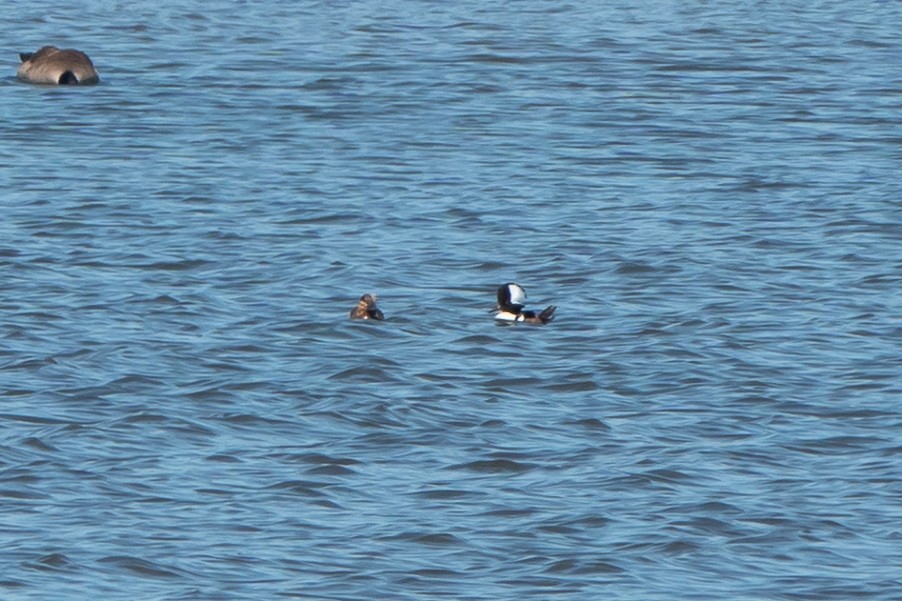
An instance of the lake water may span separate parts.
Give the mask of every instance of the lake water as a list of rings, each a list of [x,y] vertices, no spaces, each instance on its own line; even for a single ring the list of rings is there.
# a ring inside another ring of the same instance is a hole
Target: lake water
[[[412,2],[85,2],[82,8],[53,0],[8,11],[2,22],[0,300],[0,599],[398,599],[837,600],[902,598],[902,42],[898,2]],[[93,58],[103,82],[95,87],[39,87],[16,81],[17,53],[49,44],[83,49]],[[558,320],[546,327],[495,325],[490,314],[498,284],[522,283],[534,308],[557,304]],[[377,292],[385,322],[350,322],[346,314],[363,292]]]

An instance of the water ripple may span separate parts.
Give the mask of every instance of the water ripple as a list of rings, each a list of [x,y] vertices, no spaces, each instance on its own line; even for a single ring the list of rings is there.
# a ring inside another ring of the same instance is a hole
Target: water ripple
[[[424,6],[290,2],[192,7],[169,2],[116,7],[94,0],[73,12],[53,0],[38,13],[20,12],[15,35],[25,52],[57,38],[61,28],[93,57],[104,81],[89,88],[34,87],[3,78],[4,144],[0,151],[4,217],[0,226],[0,423],[1,598],[340,598],[671,598],[894,599],[899,588],[899,410],[900,268],[898,7],[891,3],[795,6],[584,4],[521,2],[511,7],[463,2]],[[496,286],[511,280],[527,286],[531,308],[558,305],[558,319],[548,327],[497,326],[491,316]],[[363,292],[377,292],[385,322],[350,322],[346,314]]]

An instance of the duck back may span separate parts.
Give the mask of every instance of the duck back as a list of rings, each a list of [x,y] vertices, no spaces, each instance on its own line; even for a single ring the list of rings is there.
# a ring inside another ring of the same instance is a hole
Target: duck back
[[[70,49],[60,49],[53,46],[45,46],[35,53],[20,53],[21,63],[17,70],[17,78],[28,83],[55,85],[95,84],[99,82],[99,76],[90,58],[84,53],[78,50]]]

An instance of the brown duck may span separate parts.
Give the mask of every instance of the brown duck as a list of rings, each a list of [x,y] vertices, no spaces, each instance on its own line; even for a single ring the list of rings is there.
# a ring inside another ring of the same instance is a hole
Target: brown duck
[[[20,53],[21,63],[17,70],[17,77],[21,80],[29,83],[58,85],[94,84],[99,82],[99,76],[90,58],[82,52],[74,49],[59,49],[53,46],[45,46],[33,53]]]
[[[351,310],[349,314],[350,319],[364,319],[383,320],[384,316],[382,312],[376,305],[376,296],[372,294],[363,294],[360,298],[356,307]]]

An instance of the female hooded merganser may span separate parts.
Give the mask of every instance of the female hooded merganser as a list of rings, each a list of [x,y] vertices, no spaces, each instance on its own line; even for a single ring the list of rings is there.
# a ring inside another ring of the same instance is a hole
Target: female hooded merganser
[[[552,304],[538,314],[534,311],[524,311],[525,301],[527,297],[525,290],[516,283],[508,283],[499,287],[497,293],[497,303],[495,319],[501,321],[524,322],[538,324],[546,324],[553,320],[556,309]]]
[[[26,82],[38,84],[94,84],[99,82],[99,76],[92,62],[87,55],[80,51],[72,49],[59,49],[53,46],[45,46],[33,53],[20,53],[21,63],[17,70],[17,78]]]
[[[365,319],[384,320],[384,316],[382,312],[376,305],[376,296],[368,293],[361,296],[356,307],[351,310],[349,314],[350,319]]]

